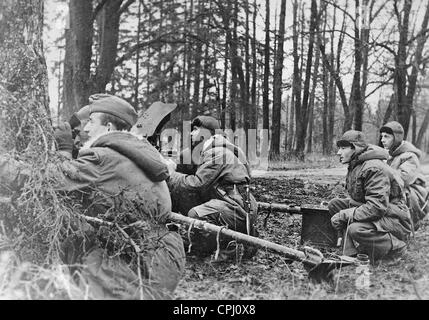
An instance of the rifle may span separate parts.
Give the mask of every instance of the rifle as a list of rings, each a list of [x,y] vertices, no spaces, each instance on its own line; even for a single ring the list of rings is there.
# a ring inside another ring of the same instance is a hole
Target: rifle
[[[240,243],[243,243],[267,250],[268,251],[286,257],[287,259],[301,262],[308,273],[310,280],[316,283],[320,283],[324,281],[328,282],[332,281],[333,273],[334,270],[345,266],[356,264],[357,262],[356,258],[345,256],[332,255],[329,259],[325,258],[319,250],[308,246],[304,246],[301,251],[263,239],[228,229],[223,226],[215,225],[205,221],[191,218],[175,212],[170,212],[168,220],[181,224],[184,224],[191,228],[196,228],[207,232],[225,236],[233,239]],[[141,252],[141,248],[139,248],[127,234],[123,229],[132,227],[137,229],[141,224],[140,220],[127,226],[120,227],[118,224],[102,220],[98,218],[79,215],[82,218],[90,222],[116,227],[133,246],[137,253]]]
[[[256,247],[265,249],[273,253],[281,255],[289,259],[301,262],[308,273],[310,279],[317,283],[324,281],[332,281],[333,270],[356,263],[356,259],[345,256],[334,256],[327,260],[320,251],[314,248],[308,246],[304,246],[302,251],[291,248],[272,242],[228,229],[222,226],[218,226],[201,220],[191,218],[177,213],[171,212],[169,218],[170,220],[181,224],[185,224],[192,228],[193,227],[212,233],[220,234],[233,239],[241,243],[245,243]]]

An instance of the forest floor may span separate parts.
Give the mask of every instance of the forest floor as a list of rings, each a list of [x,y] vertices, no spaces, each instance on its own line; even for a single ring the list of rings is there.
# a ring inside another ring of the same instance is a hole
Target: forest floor
[[[305,300],[312,299],[342,300],[379,299],[429,299],[429,221],[426,219],[409,244],[408,251],[403,259],[394,264],[382,263],[376,266],[370,266],[369,287],[363,289],[356,285],[359,275],[356,266],[348,266],[336,271],[333,284],[315,284],[309,281],[307,274],[300,262],[287,263],[285,257],[261,250],[251,259],[246,261],[216,262],[211,258],[201,260],[189,256],[185,274],[176,291],[176,299],[196,300],[215,299],[227,300],[236,299],[262,300],[293,299]],[[258,201],[317,205],[344,192],[343,184],[347,168],[327,166],[329,168],[285,168],[288,170],[262,171],[255,170],[252,191]],[[269,216],[266,227],[262,226],[267,213],[262,211],[258,215],[258,227],[260,237],[276,243],[295,248],[299,248],[300,238],[301,216],[274,212]],[[429,156],[422,167],[429,182]]]

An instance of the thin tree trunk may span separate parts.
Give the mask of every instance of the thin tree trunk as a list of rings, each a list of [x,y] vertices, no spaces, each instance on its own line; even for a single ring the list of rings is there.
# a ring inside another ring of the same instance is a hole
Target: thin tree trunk
[[[91,84],[90,93],[105,92],[105,87],[109,82],[115,66],[115,62],[117,54],[117,47],[119,39],[120,8],[123,0],[111,0],[106,3],[97,17],[98,30],[100,39],[99,44],[99,61],[96,69],[95,76],[91,78],[92,86]]]
[[[194,72],[193,70],[194,80],[193,94],[192,103],[192,118],[196,117],[199,112],[198,107],[200,104],[200,94],[201,72],[202,48],[201,43],[196,43],[196,47],[194,55]],[[204,0],[199,0],[198,4],[197,21],[197,37],[200,38],[202,37],[201,28],[201,19],[202,19],[200,15],[203,7],[204,7]]]
[[[312,152],[313,129],[314,115],[315,96],[318,79],[319,71],[320,57],[320,53],[319,46],[317,46],[315,50],[316,50],[316,56],[315,60],[313,73],[312,88],[310,96],[309,105],[309,120],[308,141],[308,145],[307,152],[310,153]],[[316,26],[320,23],[320,19],[318,18],[317,17]],[[319,32],[318,27],[316,27],[316,32]],[[319,13],[317,16],[320,17]]]
[[[354,129],[362,132],[363,104],[361,92],[361,78],[362,56],[362,49],[360,35],[360,4],[359,0],[355,0],[355,13],[354,40],[354,58],[355,62],[354,69],[354,75],[352,85],[350,100],[349,106],[353,115]]]
[[[286,102],[285,119],[285,133],[284,148],[286,152],[288,149],[288,131],[290,106],[290,98],[289,94],[286,98]]]
[[[429,2],[428,2],[422,24],[420,34],[421,34],[417,39],[417,44],[414,56],[412,63],[412,69],[411,74],[408,78],[408,82],[407,101],[407,106],[410,110],[414,110],[413,106],[414,104],[414,97],[416,92],[417,86],[417,80],[419,72],[419,66],[421,65],[423,57],[423,51],[428,38],[427,31],[428,24],[429,20]],[[416,142],[416,130],[415,115],[415,111],[412,111],[413,113],[414,126],[413,131],[413,143]]]
[[[93,13],[92,2],[85,0],[77,0],[69,2],[70,29],[66,37],[66,42],[68,39],[70,43],[66,43],[66,48],[70,52],[66,52],[65,63],[65,67],[64,88],[71,88],[72,93],[67,89],[65,90],[64,101],[63,115],[68,118],[75,112],[88,103],[88,98],[90,94],[89,82],[90,76],[90,68],[92,52],[93,34]]]
[[[270,1],[266,0],[265,4],[266,8],[265,25],[265,37],[264,60],[263,93],[263,129],[269,130],[269,86],[270,64]]]
[[[138,104],[139,88],[139,78],[140,58],[140,47],[136,52],[136,63],[135,70],[136,76],[134,88],[134,107],[137,108],[139,103]],[[138,12],[137,33],[137,43],[138,45],[140,41],[141,25],[141,1],[139,0],[138,7]]]
[[[281,5],[280,19],[279,20],[278,42],[276,60],[274,71],[273,98],[272,123],[272,131],[271,142],[270,155],[271,157],[276,156],[280,154],[280,132],[281,116],[282,94],[282,75],[284,55],[284,43],[285,27],[286,5],[286,0],[282,0]]]
[[[227,86],[228,74],[228,61],[230,53],[231,35],[229,27],[230,21],[230,4],[228,1],[227,5],[227,9],[222,12],[223,21],[223,25],[225,29],[225,48],[224,63],[223,86],[222,104],[221,121],[221,125],[224,130],[227,124],[226,118],[227,110],[227,94],[228,90]]]
[[[408,104],[406,93],[407,79],[407,46],[408,40],[409,18],[412,4],[411,0],[404,0],[403,18],[397,9],[397,0],[395,0],[394,6],[398,21],[399,31],[399,36],[398,51],[395,58],[395,68],[396,96],[398,102],[397,109],[398,120],[404,128],[404,138],[407,137],[409,127],[411,112],[411,108]]]
[[[250,117],[249,115],[250,121],[250,128],[257,129],[257,90],[257,58],[256,35],[256,29],[257,7],[256,0],[254,0],[253,7],[254,12],[253,13],[253,26],[252,49],[252,74],[251,97],[251,102]]]
[[[293,5],[293,63],[294,67],[293,78],[293,96],[294,104],[293,108],[297,118],[301,111],[301,70],[299,66],[300,60],[298,53],[298,14],[299,4],[297,0],[294,0]],[[294,148],[292,141],[289,145]],[[290,130],[290,135],[293,132]],[[297,123],[297,121],[294,122]]]
[[[309,107],[310,85],[312,64],[313,56],[314,40],[317,21],[317,5],[316,0],[311,0],[311,12],[309,32],[310,35],[307,55],[306,70],[303,92],[303,99],[301,108],[300,112],[296,114],[297,118],[297,144],[296,153],[299,158],[304,158],[305,143],[307,131],[308,122],[309,118]]]
[[[245,78],[244,85],[245,87],[243,91],[244,95],[243,100],[243,125],[245,133],[246,143],[246,150],[248,150],[247,141],[247,134],[250,127],[250,108],[251,110],[250,101],[250,75],[251,71],[250,58],[250,47],[249,40],[250,42],[249,18],[250,12],[249,0],[245,0],[245,49]]]
[[[421,148],[424,136],[428,131],[429,123],[429,108],[427,108],[424,118],[419,130],[415,143],[416,147]]]

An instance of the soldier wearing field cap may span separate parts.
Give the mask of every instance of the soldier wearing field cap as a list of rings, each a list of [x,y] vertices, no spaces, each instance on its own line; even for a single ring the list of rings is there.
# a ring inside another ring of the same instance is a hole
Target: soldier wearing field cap
[[[192,121],[191,142],[193,146],[192,151],[192,158],[196,166],[195,171],[189,174],[177,172],[175,163],[168,163],[170,177],[168,181],[173,201],[179,209],[182,214],[214,224],[224,226],[232,230],[252,235],[257,235],[256,226],[257,203],[250,191],[249,186],[251,179],[250,168],[245,155],[241,149],[232,143],[223,135],[217,119],[210,116],[198,116]],[[219,247],[223,260],[239,257],[249,258],[255,254],[256,250],[248,245],[241,253],[238,246],[230,239],[223,237],[217,239],[216,235],[193,230],[191,237],[192,252],[199,256],[204,257],[213,254]],[[185,241],[189,240],[185,234]]]
[[[71,235],[64,240],[62,258],[65,263],[71,265],[80,265],[79,270],[84,288],[87,284],[90,296],[99,299],[159,299],[170,298],[184,271],[185,256],[182,239],[178,233],[167,229],[165,224],[171,211],[171,202],[167,183],[168,171],[159,154],[149,142],[140,139],[128,132],[137,120],[137,113],[129,103],[118,97],[105,94],[91,96],[90,103],[79,112],[80,120],[88,119],[83,129],[89,138],[80,149],[76,160],[71,157],[73,145],[71,127],[69,123],[65,123],[55,130],[55,136],[59,152],[64,156],[61,163],[50,168],[56,180],[56,190],[70,194],[71,199],[79,199],[79,204],[76,208],[82,207],[81,213],[110,223],[112,230],[103,224],[85,223]],[[18,175],[22,172],[17,164],[8,162],[8,166],[3,166],[0,157],[0,174],[2,168],[8,168],[10,177],[11,170]],[[126,227],[136,223],[138,227]]]
[[[427,187],[426,180],[421,170],[420,163],[422,156],[422,152],[410,142],[404,140],[404,130],[401,124],[395,120],[387,123],[380,128],[380,145],[389,151],[390,156],[387,162],[391,167],[399,173],[404,184],[407,199],[407,203],[409,207],[413,223],[414,229],[417,230],[422,220],[429,212],[429,193]]]
[[[407,241],[411,231],[411,220],[409,211],[406,205],[404,195],[398,175],[385,162],[388,158],[387,151],[377,146],[368,144],[362,132],[349,129],[337,142],[339,161],[348,165],[348,172],[346,178],[346,188],[350,198],[334,198],[329,203],[329,210],[332,216],[331,221],[334,228],[343,233],[343,254],[353,256],[359,253],[367,254],[373,262],[382,259],[396,259],[402,257],[406,251]]]

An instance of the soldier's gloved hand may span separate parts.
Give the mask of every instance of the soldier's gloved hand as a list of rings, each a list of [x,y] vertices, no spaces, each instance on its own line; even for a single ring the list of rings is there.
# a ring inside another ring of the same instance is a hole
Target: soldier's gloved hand
[[[81,124],[81,120],[77,114],[78,113],[74,113],[69,120],[69,124],[70,124],[72,130],[80,126]]]
[[[349,208],[340,211],[331,217],[331,223],[334,229],[338,231],[340,231],[347,227],[347,224],[352,221],[353,221],[353,217],[355,209],[356,208]]]
[[[167,166],[169,174],[171,174],[171,173],[176,171],[177,165],[172,159],[167,159],[163,158],[163,161],[166,166]]]
[[[56,142],[58,151],[66,152],[72,154],[73,147],[73,143],[72,132],[70,124],[67,122],[62,122],[58,127],[54,129],[54,135]]]

